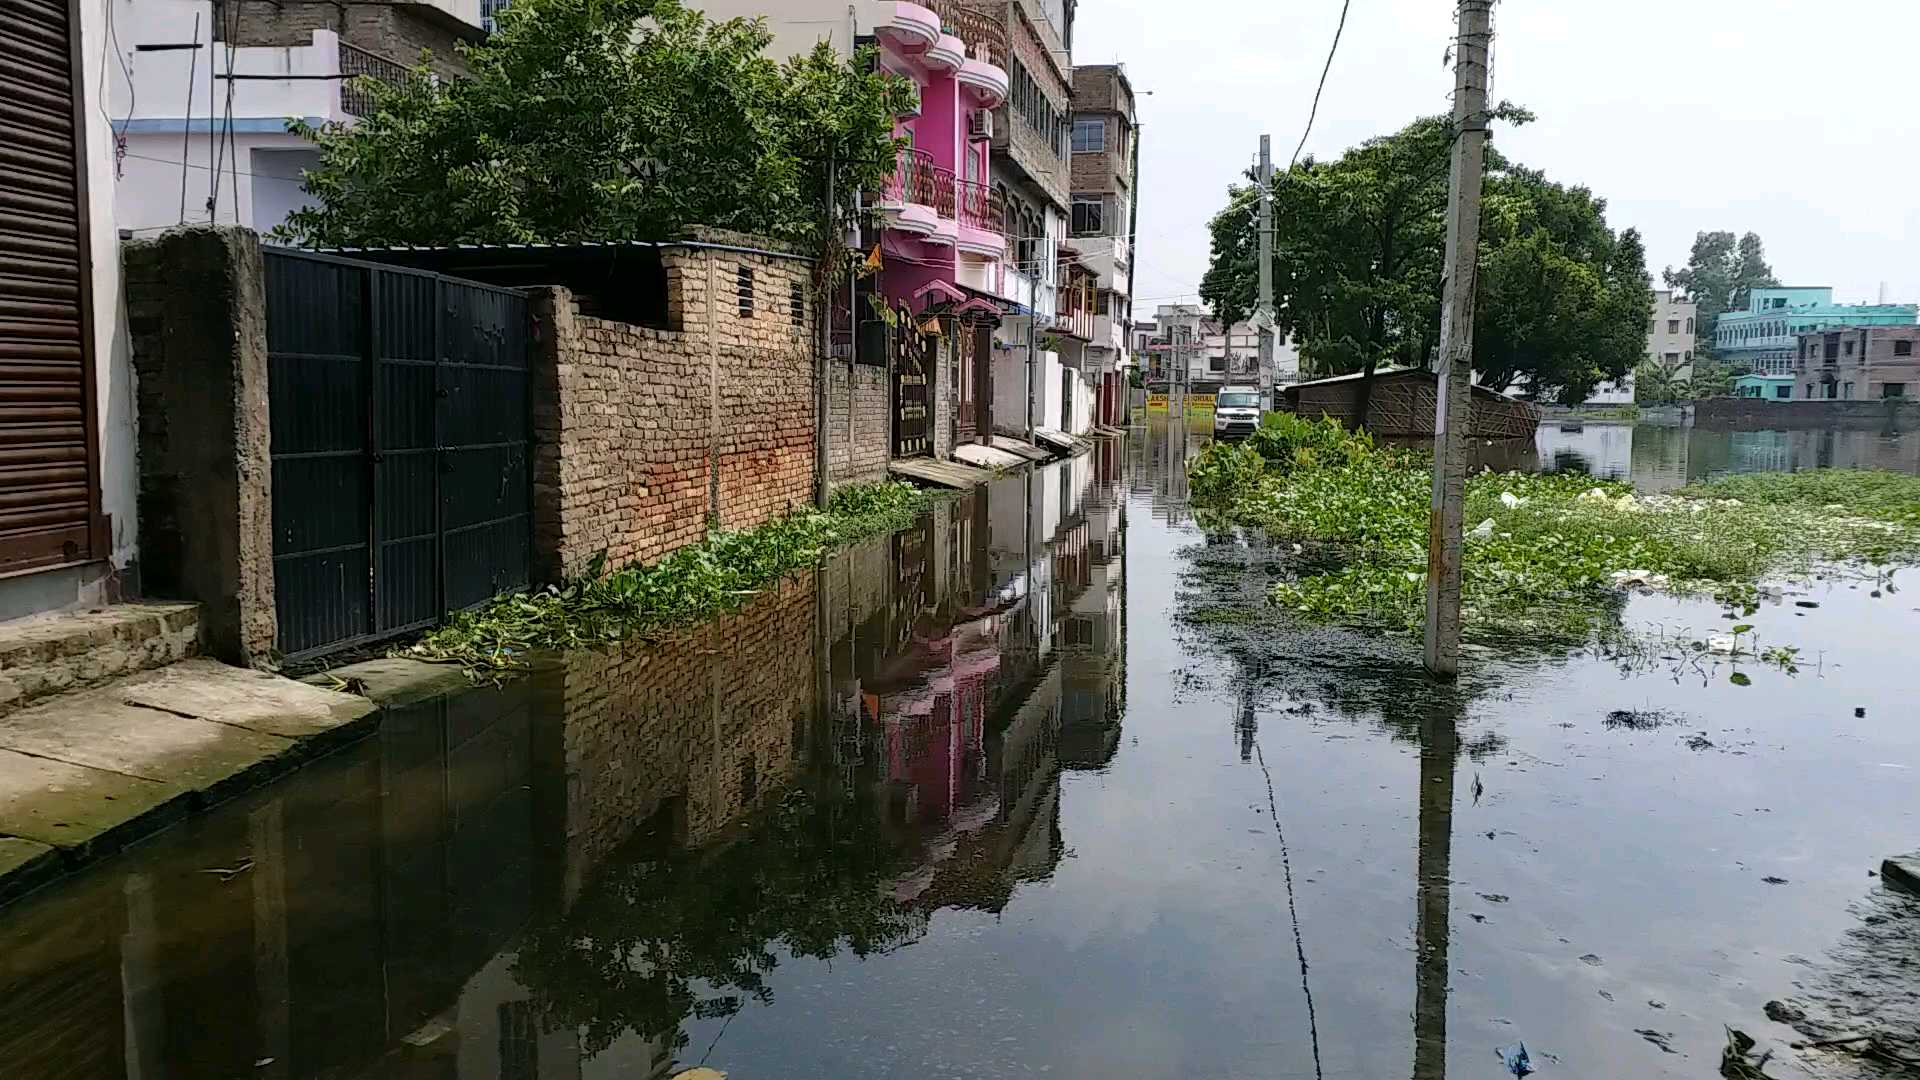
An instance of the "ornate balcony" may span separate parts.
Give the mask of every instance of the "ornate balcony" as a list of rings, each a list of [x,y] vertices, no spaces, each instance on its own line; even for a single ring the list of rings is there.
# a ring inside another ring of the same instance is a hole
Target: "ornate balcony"
[[[924,151],[907,148],[901,151],[896,168],[880,197],[880,208],[890,214],[890,227],[927,238],[942,230],[942,216],[951,222],[954,212],[951,173],[934,165],[932,156]],[[946,184],[941,184],[941,173],[948,178]]]
[[[1005,207],[1002,197],[985,184],[957,178],[955,182],[959,229],[957,245],[962,252],[995,259],[1002,258],[1006,250],[1005,225]]]
[[[1010,50],[1005,25],[996,13],[970,7],[958,0],[928,0],[927,6],[940,18],[944,40],[949,37],[965,43],[968,57],[953,67],[956,79],[977,97],[980,107],[995,108],[1006,100],[1010,91]]]
[[[958,0],[925,0],[925,6],[939,16],[944,29],[967,43],[972,59],[1004,69],[1009,66],[1010,53],[1005,25],[997,13],[974,8]]]

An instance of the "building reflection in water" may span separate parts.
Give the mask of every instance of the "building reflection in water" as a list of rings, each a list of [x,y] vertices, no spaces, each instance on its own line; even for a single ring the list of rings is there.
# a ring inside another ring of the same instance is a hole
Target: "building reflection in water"
[[[379,734],[0,913],[0,1060],[7,1075],[513,1078],[667,1075],[700,1059],[683,1027],[774,999],[773,971],[792,957],[870,956],[915,940],[943,906],[1001,910],[1021,883],[1048,877],[1062,856],[1059,772],[1105,767],[1117,750],[1125,702],[1125,446],[1107,442],[1089,456],[999,482],[942,506],[913,529],[869,541],[701,627],[670,637],[572,657],[508,687],[390,709]]]
[[[1920,433],[1822,427],[1737,431],[1678,425],[1548,421],[1542,424],[1535,438],[1542,467],[1550,471],[1575,471],[1613,479],[1630,480],[1642,491],[1657,492],[1728,474],[1832,468],[1884,469],[1920,475]]]

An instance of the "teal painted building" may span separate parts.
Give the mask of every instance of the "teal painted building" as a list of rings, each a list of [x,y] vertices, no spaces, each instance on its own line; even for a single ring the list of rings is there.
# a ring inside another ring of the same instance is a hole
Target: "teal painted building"
[[[1823,329],[1891,325],[1912,325],[1920,320],[1920,307],[1913,304],[1846,305],[1834,303],[1832,287],[1778,287],[1752,290],[1747,311],[1722,313],[1714,328],[1715,353],[1721,361],[1767,376],[1784,376],[1791,383],[1797,334]]]
[[[1734,397],[1753,398],[1774,401],[1783,401],[1792,399],[1794,380],[1792,375],[1771,375],[1750,374],[1739,377],[1734,383]]]

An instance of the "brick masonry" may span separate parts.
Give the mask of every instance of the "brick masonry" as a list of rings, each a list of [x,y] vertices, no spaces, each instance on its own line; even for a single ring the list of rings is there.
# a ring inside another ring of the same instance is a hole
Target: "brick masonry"
[[[652,561],[701,538],[710,526],[729,530],[753,527],[812,502],[814,475],[814,356],[807,299],[809,264],[802,259],[696,247],[668,247],[661,252],[668,285],[667,331],[581,316],[566,289],[542,289],[533,296],[536,336],[534,404],[535,573],[544,581],[577,573],[602,550],[610,565]]]
[[[890,453],[891,426],[888,371],[882,367],[836,361],[829,365],[829,466],[833,488],[885,479]]]
[[[1719,397],[1699,401],[1695,406],[1695,424],[1708,428],[1765,430],[1799,425],[1850,428],[1874,428],[1894,433],[1920,430],[1920,401],[1887,400],[1773,401],[1762,399]]]
[[[196,655],[199,650],[199,608],[191,603],[117,604],[97,611],[66,612],[0,622],[0,715],[58,693],[101,684],[120,676],[159,667]]]
[[[465,77],[471,70],[458,46],[482,38],[480,28],[468,26],[426,4],[359,4],[266,0],[240,0],[236,5],[237,29],[232,38],[238,46],[310,46],[314,29],[336,31],[343,41],[407,67],[415,66],[424,51],[430,53],[429,66],[443,78]],[[215,40],[224,40],[217,19]]]
[[[794,775],[809,717],[814,713],[817,598],[813,573],[792,577],[756,597],[742,609],[666,639],[631,643],[604,651],[569,653],[551,678],[565,714],[567,896],[575,895],[597,866],[644,821],[665,810],[672,814],[682,843],[701,844]]]
[[[269,660],[277,640],[274,581],[265,309],[260,248],[253,232],[227,227],[191,227],[125,245],[122,258],[137,401],[143,591],[152,596],[202,604],[199,626],[206,652],[229,662],[244,665]]]

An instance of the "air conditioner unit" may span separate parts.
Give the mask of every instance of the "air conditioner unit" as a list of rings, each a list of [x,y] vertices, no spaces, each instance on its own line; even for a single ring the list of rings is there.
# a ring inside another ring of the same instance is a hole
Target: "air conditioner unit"
[[[969,113],[969,136],[973,138],[991,138],[993,134],[993,114],[991,110],[985,109],[975,109]]]

